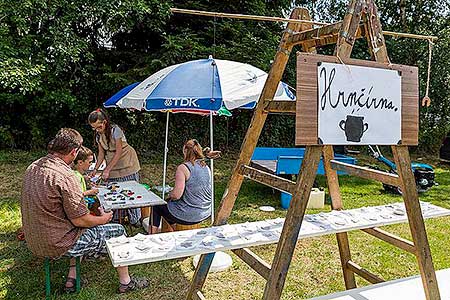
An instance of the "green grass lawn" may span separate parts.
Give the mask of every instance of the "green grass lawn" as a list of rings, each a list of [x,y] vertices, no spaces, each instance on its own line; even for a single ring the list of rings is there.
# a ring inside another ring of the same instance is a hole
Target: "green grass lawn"
[[[19,200],[21,188],[21,178],[27,166],[43,153],[7,152],[0,152],[0,299],[44,299],[44,275],[43,260],[33,256],[24,243],[16,240],[16,230],[21,226]],[[150,278],[150,288],[125,295],[117,295],[118,280],[116,273],[109,260],[82,262],[82,276],[89,282],[78,295],[64,295],[61,291],[68,265],[68,259],[62,259],[52,264],[52,287],[55,299],[184,299],[194,271],[191,258],[186,258],[130,267],[131,273]],[[344,288],[335,236],[329,235],[324,237],[305,239],[298,242],[288,275],[282,299],[302,299],[338,291]],[[362,232],[350,232],[349,237],[353,260],[362,266],[378,274],[386,280],[418,274],[418,268],[414,257]],[[207,299],[261,299],[266,281],[233,254],[233,265],[228,271],[209,275],[204,288],[204,294]],[[279,193],[257,183],[246,181],[243,185],[229,222],[234,223],[280,217],[284,217],[286,213],[279,205]],[[346,209],[401,201],[401,197],[383,192],[381,183],[345,176],[340,177],[342,195]],[[449,268],[448,249],[450,245],[450,217],[427,220],[426,224],[434,262],[436,269]],[[450,208],[450,171],[448,166],[435,165],[436,179],[440,185],[420,196],[421,200],[430,202],[443,207]],[[216,207],[217,207],[235,161],[227,156],[215,163],[216,177]],[[142,172],[143,182],[154,184],[159,183],[162,172],[162,163],[143,164]],[[270,263],[272,259],[277,245],[258,247],[251,249]],[[411,238],[407,224],[389,226],[386,229],[406,238]],[[262,212],[257,208],[262,205],[271,205],[277,208],[275,212]],[[173,176],[176,164],[170,164],[169,169],[169,176]],[[319,183],[325,187],[324,177],[319,177]],[[366,284],[363,280],[357,280],[360,286]],[[324,211],[328,211],[331,207],[327,204]],[[315,210],[306,213],[315,213],[319,211]]]

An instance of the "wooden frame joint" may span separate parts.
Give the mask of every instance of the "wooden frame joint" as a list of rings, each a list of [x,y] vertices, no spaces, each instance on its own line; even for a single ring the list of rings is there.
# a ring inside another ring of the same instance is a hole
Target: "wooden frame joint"
[[[352,261],[348,261],[346,265],[349,270],[358,275],[362,278],[373,284],[385,282],[385,280],[360,266],[354,262]]]
[[[417,253],[416,248],[414,244],[410,241],[397,236],[393,234],[376,227],[374,228],[361,229],[365,232],[390,244],[410,253],[415,254]]]
[[[231,250],[249,266],[265,279],[268,280],[270,273],[271,269],[271,265],[258,256],[248,248],[240,248],[242,249],[237,249]]]

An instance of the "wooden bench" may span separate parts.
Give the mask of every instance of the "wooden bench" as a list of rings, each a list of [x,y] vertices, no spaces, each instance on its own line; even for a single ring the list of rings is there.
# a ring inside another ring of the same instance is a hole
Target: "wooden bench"
[[[56,259],[48,258],[50,257],[45,257],[44,259],[45,281],[45,298],[46,300],[50,300],[51,296],[51,261]],[[81,287],[81,279],[80,273],[81,275],[81,269],[80,264],[81,258],[79,257],[75,257],[76,266],[76,281],[75,286],[77,294],[80,291]]]
[[[236,252],[243,248],[277,243],[283,227],[284,219],[279,219],[220,226],[182,231],[171,232],[145,236],[144,240],[129,236],[127,243],[120,245],[108,239],[107,243],[107,249],[112,262],[115,267],[147,263],[221,251],[232,250]],[[402,215],[394,214],[389,218],[379,216],[375,219],[373,212],[384,213],[380,210],[388,207],[387,206],[366,207],[355,209],[322,213],[310,215],[306,215],[302,223],[299,239],[338,233],[361,229],[368,233],[375,231],[380,232],[377,227],[408,222],[406,214]],[[427,203],[421,202],[424,219],[450,215],[450,210]],[[245,238],[245,233],[241,234],[244,227],[251,228],[268,228],[250,235],[250,238]],[[173,244],[167,245],[163,250],[154,239],[173,241]],[[217,242],[210,246],[203,245],[203,238],[211,236]],[[184,241],[191,241],[197,246],[185,248],[180,247]],[[144,244],[149,246],[148,251],[141,251],[135,247]],[[402,202],[388,206],[396,206],[391,210],[393,211],[405,206]],[[219,232],[230,232],[225,238],[215,238]],[[129,257],[118,254],[130,253]],[[352,222],[351,220],[359,219],[359,222]],[[341,219],[347,220],[344,224]]]
[[[344,291],[310,299],[313,300],[397,300],[401,299],[416,300],[421,300],[425,299],[425,296],[420,275],[410,277],[384,282],[363,287]],[[450,269],[436,271],[437,279],[441,296],[441,299],[450,299]]]
[[[198,229],[201,227],[201,223],[190,225],[174,224],[173,226],[166,222],[164,218],[162,218],[161,231],[163,233],[188,230]],[[145,231],[149,233],[148,228],[150,221],[150,217],[146,217],[143,221],[142,224]]]

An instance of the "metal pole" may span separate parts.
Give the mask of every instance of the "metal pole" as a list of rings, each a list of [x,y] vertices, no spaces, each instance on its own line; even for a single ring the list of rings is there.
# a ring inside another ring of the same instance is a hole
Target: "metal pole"
[[[211,180],[211,193],[212,197],[211,208],[211,224],[215,223],[214,222],[214,196],[214,168],[213,159],[210,159]],[[213,146],[214,142],[213,129],[213,113],[214,112],[210,111],[210,148],[212,152],[214,150]]]
[[[169,120],[169,116],[170,112],[168,111],[167,110],[166,125],[165,139],[164,154],[164,162],[163,179],[162,198],[164,201],[165,193],[166,175],[167,162],[168,146],[168,132]]]

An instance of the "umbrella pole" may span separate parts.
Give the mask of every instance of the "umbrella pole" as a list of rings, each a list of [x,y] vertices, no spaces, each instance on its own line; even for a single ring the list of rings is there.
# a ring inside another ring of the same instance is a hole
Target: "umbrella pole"
[[[211,193],[212,197],[211,208],[211,224],[215,223],[214,222],[214,196],[214,168],[213,159],[210,160],[211,180]],[[210,111],[210,148],[212,152],[213,150],[214,139],[213,132],[213,113],[214,112]]]
[[[166,125],[165,137],[164,156],[164,161],[163,168],[164,166],[163,175],[163,180],[162,197],[163,201],[165,198],[165,192],[166,174],[167,163],[168,145],[168,132],[169,120],[169,116],[170,112],[168,111],[167,110]]]

